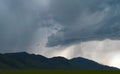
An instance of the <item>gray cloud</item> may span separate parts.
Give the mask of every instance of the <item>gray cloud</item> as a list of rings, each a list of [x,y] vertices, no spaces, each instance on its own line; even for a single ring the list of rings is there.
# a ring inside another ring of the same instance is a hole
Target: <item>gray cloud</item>
[[[53,14],[55,20],[59,22],[59,23],[64,27],[55,34],[52,34],[48,39],[48,41],[47,46],[49,47],[61,45],[64,45],[77,43],[83,41],[101,40],[108,39],[120,39],[120,20],[119,22],[120,16],[120,1],[118,0],[90,0],[92,1],[84,0],[74,0],[76,1],[70,0],[53,0],[51,3],[51,10]]]
[[[47,46],[50,47],[61,45],[68,45],[81,42],[82,41],[102,40],[107,39],[119,39],[119,33],[120,27],[119,29],[120,7],[120,1],[118,0],[90,0],[92,1],[84,0],[74,0],[76,1],[70,0],[49,0],[50,2],[50,6],[47,6],[46,2],[44,2],[48,0],[0,0],[0,11],[1,9],[0,16],[0,52],[7,52],[20,51],[24,51],[30,47],[30,50],[27,50],[32,52],[32,45],[36,46],[35,44],[39,45],[40,44],[47,43],[41,40],[43,40],[47,41],[47,37],[48,37],[48,41]],[[48,32],[44,31],[47,30],[42,27],[47,27]],[[42,47],[47,48],[47,47],[40,45]],[[50,29],[51,25],[53,30]],[[34,43],[35,40],[38,43]],[[50,18],[52,18],[53,16],[54,20]],[[41,28],[45,30],[40,30]],[[52,35],[48,33],[53,33]],[[59,23],[60,27],[58,25]],[[45,36],[45,37],[42,36],[46,35]],[[56,24],[57,21],[57,26]],[[38,34],[41,33],[43,34]]]
[[[40,21],[43,17],[43,12],[44,14],[44,15],[48,13],[44,13],[47,10],[45,6],[45,3],[42,2],[46,0],[0,0],[0,52],[12,52],[16,50],[23,51],[25,51],[29,46],[34,37],[34,33],[41,27],[45,26],[45,25],[41,24],[40,25],[41,21]],[[43,19],[46,20],[46,18]],[[48,26],[47,24],[46,27],[47,26]]]

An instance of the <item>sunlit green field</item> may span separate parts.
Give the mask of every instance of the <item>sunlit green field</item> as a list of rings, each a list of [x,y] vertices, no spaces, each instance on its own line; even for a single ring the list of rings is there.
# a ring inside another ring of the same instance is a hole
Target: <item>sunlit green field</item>
[[[1,69],[0,74],[120,74],[120,71],[86,71],[72,70],[2,70]]]

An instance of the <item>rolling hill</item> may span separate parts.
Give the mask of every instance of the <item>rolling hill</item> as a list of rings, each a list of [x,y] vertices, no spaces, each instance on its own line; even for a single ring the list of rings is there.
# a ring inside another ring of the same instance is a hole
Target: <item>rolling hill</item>
[[[119,70],[118,68],[112,67],[107,66],[99,64],[100,63],[94,62],[94,61],[79,57],[78,58],[74,58],[69,60],[65,58],[61,57],[46,58],[46,57],[39,55],[29,54],[25,52],[21,52],[19,53],[12,53],[0,54],[0,69],[2,70],[6,69],[5,70],[17,69],[18,70],[32,70],[30,69],[35,70]]]

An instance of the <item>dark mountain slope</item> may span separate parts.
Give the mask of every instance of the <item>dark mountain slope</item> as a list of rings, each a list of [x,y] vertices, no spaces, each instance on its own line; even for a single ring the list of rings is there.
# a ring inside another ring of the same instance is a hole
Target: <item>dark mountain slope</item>
[[[62,57],[46,58],[46,57],[39,55],[30,54],[23,52],[19,53],[14,53],[0,54],[0,69],[21,69],[19,70],[26,69],[33,69],[48,70],[119,70],[119,69],[112,67],[107,66],[99,64],[93,61],[83,58],[79,57],[80,58],[74,58],[70,60],[67,59]]]

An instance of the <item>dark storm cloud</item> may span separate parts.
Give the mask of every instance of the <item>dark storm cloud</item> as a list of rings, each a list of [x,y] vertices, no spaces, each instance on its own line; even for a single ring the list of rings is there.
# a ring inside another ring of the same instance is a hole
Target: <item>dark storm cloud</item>
[[[29,44],[30,46],[31,41],[34,37],[34,34],[40,26],[41,27],[43,26],[39,24],[40,22],[41,16],[43,12],[45,16],[44,10],[45,11],[46,11],[44,7],[44,4],[41,2],[44,0],[0,0],[0,52],[11,52],[18,49],[19,51],[23,51],[28,48]]]
[[[120,4],[120,0],[85,0],[52,0],[51,3],[51,10],[53,14],[55,20],[59,22],[59,23],[64,27],[55,34],[52,34],[48,39],[48,41],[47,46],[50,47],[54,46],[63,45],[71,44],[83,41],[99,40],[110,39],[120,39]]]

